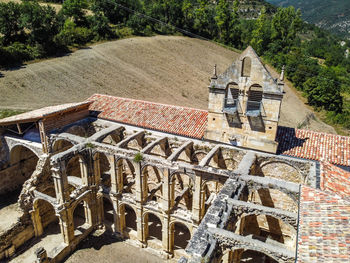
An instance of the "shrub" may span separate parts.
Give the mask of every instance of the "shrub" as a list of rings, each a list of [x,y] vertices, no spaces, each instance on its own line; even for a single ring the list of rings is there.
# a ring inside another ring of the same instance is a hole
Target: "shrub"
[[[143,156],[142,153],[139,152],[135,154],[134,159],[135,162],[141,162],[143,160]]]

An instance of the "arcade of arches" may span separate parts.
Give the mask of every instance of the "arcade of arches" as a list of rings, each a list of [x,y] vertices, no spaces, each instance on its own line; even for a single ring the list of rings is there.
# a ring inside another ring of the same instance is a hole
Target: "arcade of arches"
[[[51,152],[48,156],[39,158],[32,150],[23,146],[14,146],[11,151],[8,165],[0,174],[17,169],[11,178],[15,178],[13,187],[2,190],[7,193],[21,187],[26,180],[28,185],[23,192],[21,198],[31,205],[28,210],[31,220],[34,237],[41,238],[47,233],[60,233],[60,244],[71,251],[88,235],[96,229],[103,228],[130,241],[139,246],[151,248],[165,258],[188,256],[185,251],[198,228],[225,187],[229,178],[244,182],[244,175],[249,175],[257,179],[248,179],[256,184],[243,189],[238,201],[254,206],[254,210],[245,211],[228,223],[230,231],[245,238],[253,238],[268,242],[274,242],[291,249],[295,249],[295,229],[283,220],[285,216],[293,222],[293,215],[283,212],[296,213],[297,209],[293,193],[272,187],[268,180],[287,180],[294,183],[304,183],[311,167],[308,162],[292,161],[284,157],[277,160],[266,154],[258,154],[264,157],[224,145],[206,144],[186,139],[182,140],[156,136],[150,133],[123,129],[116,127],[114,133],[108,126],[104,135],[104,129],[98,129],[90,138],[84,138],[77,135],[62,134],[57,140],[52,139]],[[223,262],[244,262],[245,258],[259,256],[261,252],[241,249],[223,254]],[[262,206],[272,210],[260,214],[256,213]],[[50,259],[56,257],[57,248],[54,253],[47,251]],[[38,173],[38,180],[30,180],[33,172]],[[273,217],[281,211],[284,217]],[[265,185],[258,178],[265,178]],[[84,134],[83,130],[75,129]],[[278,164],[285,160],[282,166]]]

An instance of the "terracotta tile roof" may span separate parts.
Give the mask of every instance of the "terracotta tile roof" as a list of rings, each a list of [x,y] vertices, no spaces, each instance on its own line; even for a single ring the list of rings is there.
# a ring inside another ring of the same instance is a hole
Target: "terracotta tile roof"
[[[350,137],[336,135],[306,130],[302,130],[285,127],[279,127],[276,139],[279,143],[278,154],[282,154],[307,159],[321,161],[326,161],[335,165],[350,166]]]
[[[6,118],[2,119],[0,119],[0,126],[5,125],[9,125],[18,123],[22,123],[33,122],[53,114],[74,109],[80,106],[87,106],[91,103],[84,101],[86,102],[72,103],[59,105],[46,107],[31,111],[20,114]]]
[[[93,111],[99,111],[98,117],[105,119],[119,122],[136,126],[199,139],[203,138],[207,123],[208,112],[203,110],[162,104],[124,98],[96,94],[88,99],[95,102],[89,108]],[[350,166],[350,137],[329,134],[305,130],[283,127],[279,127],[276,140],[279,142],[278,154],[280,154],[318,161],[327,161],[333,164],[345,166]]]
[[[111,120],[144,128],[160,131],[183,136],[200,139],[203,137],[207,122],[207,111],[184,107],[174,106],[138,100],[96,94],[88,99],[95,102],[90,106],[90,110],[99,112],[97,117],[104,119]]]
[[[350,201],[350,172],[346,172],[342,169],[335,166],[327,162],[323,162],[321,165],[321,179],[320,186],[322,190],[336,194],[340,196],[345,199],[349,199]]]
[[[305,186],[302,186],[301,193],[300,212],[298,238],[298,258],[297,262],[325,262],[350,262],[350,202],[345,200],[338,196]]]

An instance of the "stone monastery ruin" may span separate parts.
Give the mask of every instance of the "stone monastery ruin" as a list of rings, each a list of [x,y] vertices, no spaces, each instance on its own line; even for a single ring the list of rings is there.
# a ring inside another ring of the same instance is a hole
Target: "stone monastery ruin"
[[[273,79],[250,46],[224,73],[218,76],[215,68],[209,89],[209,111],[95,94],[84,102],[48,107],[0,120],[0,261],[13,261],[26,254],[25,262],[60,262],[77,248],[79,243],[96,229],[105,229],[137,246],[150,248],[162,258],[183,263],[212,262],[216,263],[253,262],[350,262],[350,252],[350,141],[349,137],[299,130],[278,126],[279,117],[283,94],[283,72],[279,80]]]

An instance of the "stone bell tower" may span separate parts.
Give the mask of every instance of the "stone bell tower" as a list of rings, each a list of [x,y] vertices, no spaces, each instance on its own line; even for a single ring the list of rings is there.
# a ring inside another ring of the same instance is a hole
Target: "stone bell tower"
[[[229,143],[246,148],[254,149],[272,153],[276,153],[278,144],[275,140],[277,131],[283,94],[284,81],[283,83],[284,72],[282,72],[280,80],[275,80],[268,71],[263,64],[252,47],[248,47],[234,63],[222,74],[217,76],[215,67],[209,90],[208,124],[205,134],[206,139],[225,143]]]

